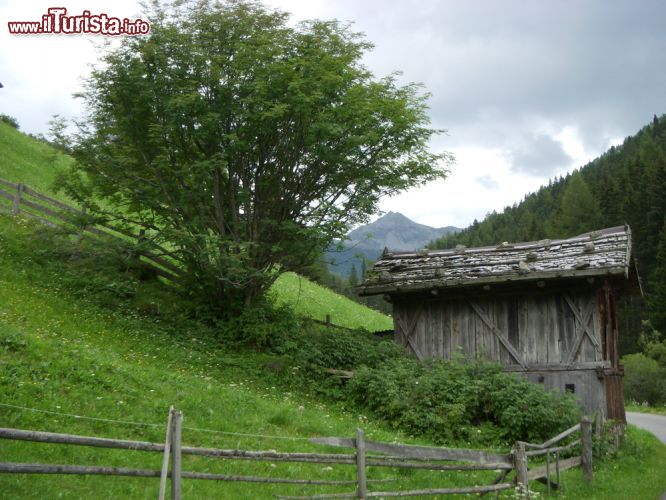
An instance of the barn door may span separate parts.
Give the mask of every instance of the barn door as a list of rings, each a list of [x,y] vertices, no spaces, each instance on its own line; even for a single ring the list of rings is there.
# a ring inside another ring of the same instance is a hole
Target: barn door
[[[502,331],[495,323],[480,304],[475,299],[468,298],[467,301],[472,310],[481,320],[498,340],[500,345],[504,348],[515,361],[516,363],[524,368],[527,368],[527,364],[523,358],[509,340],[509,336],[507,332]],[[470,333],[474,334],[477,332],[472,332]]]
[[[410,304],[406,306],[394,307],[394,318],[396,327],[396,339],[404,346],[408,348],[414,353],[418,360],[423,360],[425,357],[418,346],[416,336],[416,332],[418,323],[421,318],[423,310],[423,304]]]
[[[569,294],[565,293],[562,297],[574,316],[574,330],[575,334],[573,343],[563,359],[566,365],[572,365],[581,352],[585,342],[589,342],[593,346],[595,359],[581,361],[594,361],[603,359],[602,347],[595,335],[593,322],[595,303],[594,299],[587,301],[583,307],[579,307],[574,301]]]

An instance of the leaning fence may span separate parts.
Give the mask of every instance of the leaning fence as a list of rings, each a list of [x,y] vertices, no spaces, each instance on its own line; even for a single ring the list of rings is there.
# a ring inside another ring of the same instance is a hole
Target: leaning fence
[[[529,481],[538,480],[548,485],[548,492],[561,486],[560,472],[582,464],[585,479],[589,481],[592,476],[592,444],[591,421],[587,419],[542,444],[520,442],[508,453],[477,450],[396,444],[366,440],[363,429],[357,429],[355,438],[321,437],[308,439],[312,444],[352,449],[354,453],[280,452],[273,450],[250,450],[191,447],[182,445],[183,413],[171,407],[168,418],[164,443],[115,439],[18,429],[0,428],[0,439],[162,453],[162,470],[82,465],[0,462],[0,473],[124,476],[160,479],[159,499],[165,499],[170,481],[170,499],[181,499],[182,479],[311,486],[352,486],[353,491],[305,496],[278,496],[285,499],[308,498],[357,498],[467,494],[481,495],[511,489],[521,483],[529,489]],[[183,470],[182,455],[191,455],[229,460],[312,463],[356,467],[356,480],[335,480],[310,478],[273,477],[209,473]],[[457,472],[492,471],[499,473],[491,484],[456,487],[385,491],[370,490],[368,485],[401,481],[399,478],[371,479],[367,474],[369,467],[378,467]],[[561,459],[559,454],[572,452],[580,446],[582,450],[581,455]],[[544,456],[547,463],[529,469],[529,458],[541,460]],[[579,432],[582,437],[564,445],[559,443]],[[507,478],[515,470],[515,479]],[[557,475],[554,482],[551,477],[553,473]]]
[[[145,232],[135,233],[126,227],[96,219],[93,223],[86,223],[87,215],[87,207],[77,208],[38,192],[24,184],[0,179],[0,203],[0,213],[25,216],[52,227],[57,227],[75,224],[80,235],[89,234],[98,237],[126,243],[135,243],[137,248],[145,245],[146,239]],[[181,273],[180,269],[174,262],[163,256],[170,254],[167,250],[152,242],[150,247],[163,255],[157,254],[144,248],[136,251],[136,256],[144,261],[159,275],[172,281],[176,280]]]

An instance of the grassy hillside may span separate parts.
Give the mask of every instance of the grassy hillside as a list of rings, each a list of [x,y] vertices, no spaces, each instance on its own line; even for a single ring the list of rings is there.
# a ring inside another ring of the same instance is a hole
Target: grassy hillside
[[[327,314],[331,315],[335,324],[352,328],[364,328],[370,331],[386,330],[392,328],[392,320],[387,316],[357,303],[316,284],[305,278],[292,273],[287,273],[280,278],[271,290],[279,304],[288,304],[299,314],[323,321]],[[53,194],[53,183],[57,172],[66,168],[72,160],[65,155],[59,153],[48,145],[24,134],[5,123],[0,122],[0,178],[14,182],[21,182],[45,194],[65,199],[64,195]]]
[[[176,309],[160,315],[155,312],[170,301],[146,285],[139,302],[123,299],[123,282],[89,270],[82,279],[69,262],[62,264],[54,257],[59,250],[42,245],[41,228],[16,218],[0,216],[0,426],[154,441],[162,441],[168,406],[174,405],[185,413],[184,442],[189,445],[292,451],[326,451],[309,444],[304,438],[325,435],[352,436],[357,426],[362,425],[370,439],[407,442],[415,441],[365,417],[358,409],[330,403],[294,382],[301,378],[297,369],[281,367],[279,359],[251,351],[235,350],[222,345],[212,328],[178,316]],[[604,488],[597,491],[582,484],[578,470],[565,474],[566,498],[615,498],[627,497],[655,498],[666,489],[666,478],[658,474],[666,465],[666,448],[644,433],[631,431],[629,445],[619,458],[598,464],[596,471]],[[0,490],[6,498],[155,498],[158,481],[149,479],[54,476],[0,475]],[[6,441],[0,439],[0,453],[4,461],[125,466],[159,469],[160,457],[152,454]],[[230,474],[275,475],[296,478],[354,479],[354,468],[296,464],[234,463],[185,457],[185,469]],[[275,493],[300,494],[348,491],[354,488],[277,486],[184,481],[186,498],[272,498]],[[492,472],[460,475],[410,472],[400,473],[371,469],[371,478],[400,477],[399,485],[382,485],[382,489],[440,487],[489,482],[496,475]],[[285,438],[244,436],[234,433],[274,436]],[[78,418],[74,415],[107,419],[102,421]],[[94,265],[81,254],[82,266]],[[99,303],[104,296],[117,299]]]
[[[394,328],[391,318],[381,313],[366,307],[294,273],[284,273],[277,281],[272,288],[278,304],[288,304],[298,313],[313,319],[324,320],[327,314],[330,314],[332,323],[351,328],[364,328],[370,331],[380,331]]]
[[[45,143],[37,140],[15,129],[8,124],[0,121],[0,178],[16,183],[21,182],[40,192],[53,195],[51,191],[56,174],[66,168],[73,161],[67,156],[60,153]]]

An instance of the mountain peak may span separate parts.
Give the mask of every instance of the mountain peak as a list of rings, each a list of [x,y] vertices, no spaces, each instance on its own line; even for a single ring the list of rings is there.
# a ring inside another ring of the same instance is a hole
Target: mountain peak
[[[350,232],[348,236],[356,246],[382,250],[385,246],[395,251],[420,249],[432,240],[450,232],[457,231],[455,227],[435,228],[415,222],[399,212],[390,211],[384,215],[368,225],[362,226]]]

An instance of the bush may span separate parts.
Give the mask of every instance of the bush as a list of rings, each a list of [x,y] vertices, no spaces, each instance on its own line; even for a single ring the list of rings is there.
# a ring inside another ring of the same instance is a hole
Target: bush
[[[19,128],[19,124],[17,119],[13,117],[6,114],[0,114],[0,122],[2,122],[6,123],[14,128],[18,130]]]
[[[375,415],[386,420],[396,427],[413,434],[425,435],[438,442],[454,440],[470,440],[475,442],[528,440],[537,441],[546,439],[575,423],[578,419],[580,411],[572,396],[546,391],[541,387],[517,376],[504,373],[499,365],[478,361],[457,360],[449,362],[440,360],[423,363],[409,359],[388,361],[376,369],[365,367],[358,369],[349,384],[349,391],[356,402],[370,408]]]
[[[660,365],[657,360],[651,358],[641,353],[625,355],[622,359],[625,369],[624,385],[625,399],[632,400],[641,403],[645,402],[652,406],[660,404],[666,403],[666,368]]]

